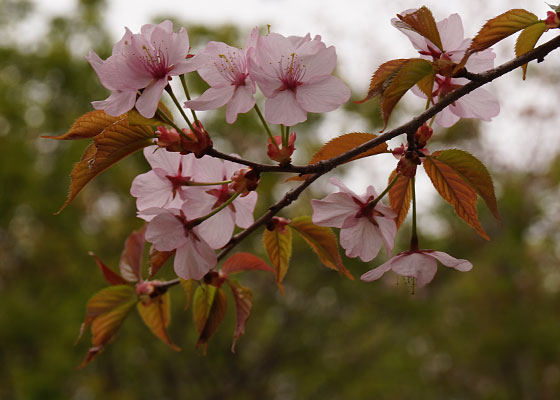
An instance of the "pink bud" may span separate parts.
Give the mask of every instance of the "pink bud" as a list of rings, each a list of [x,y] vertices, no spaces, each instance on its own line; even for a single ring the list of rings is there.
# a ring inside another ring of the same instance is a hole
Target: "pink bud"
[[[209,149],[213,147],[213,143],[208,133],[205,129],[200,121],[196,121],[194,128],[194,132],[188,131],[184,128],[183,131],[191,140],[186,139],[185,137],[181,137],[181,154],[186,154],[193,153],[196,158],[200,158],[204,156]]]
[[[179,151],[180,147],[180,136],[178,132],[173,128],[169,129],[165,126],[158,126],[155,133],[158,137],[157,146],[165,148],[170,151]]]
[[[547,17],[545,21],[548,30],[549,29],[558,28],[560,25],[560,19],[557,12],[549,11],[547,13]]]
[[[268,142],[269,142],[268,147],[267,154],[269,158],[280,163],[280,165],[288,165],[291,161],[291,156],[295,149],[294,145],[296,138],[296,133],[292,132],[289,137],[288,144],[287,148],[282,146],[282,140],[280,136],[274,136],[276,146],[269,137]]]
[[[260,173],[252,168],[243,168],[235,171],[231,178],[233,181],[231,187],[235,192],[240,193],[242,197],[248,195],[252,191],[256,190],[258,186],[260,178]]]
[[[418,148],[424,148],[429,140],[433,134],[433,129],[426,124],[425,123],[420,127],[418,128],[414,136],[418,144]]]

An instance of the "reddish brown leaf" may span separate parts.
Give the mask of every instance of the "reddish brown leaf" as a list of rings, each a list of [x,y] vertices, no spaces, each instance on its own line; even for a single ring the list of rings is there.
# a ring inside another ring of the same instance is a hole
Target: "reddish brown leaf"
[[[534,48],[539,39],[542,35],[547,29],[546,23],[544,21],[540,21],[524,29],[519,36],[516,43],[515,52],[516,56],[518,57],[526,53]],[[527,64],[522,66],[523,74],[523,81],[526,77]]]
[[[78,117],[67,133],[57,136],[42,136],[43,138],[47,138],[59,140],[72,140],[90,138],[94,137],[103,132],[107,128],[120,121],[126,120],[126,114],[118,116],[111,116],[100,110],[95,110]]]
[[[414,31],[429,40],[442,51],[444,50],[442,44],[439,32],[434,18],[430,10],[424,6],[419,9],[411,13],[404,15],[404,16],[397,14],[397,16],[401,21],[396,23],[396,25],[402,28]]]
[[[232,274],[243,271],[252,270],[260,270],[274,272],[274,271],[265,261],[258,257],[249,253],[240,252],[233,255],[226,260],[222,268],[222,271],[228,274]]]
[[[196,328],[199,334],[199,337],[196,346],[197,347],[202,345],[204,354],[206,354],[207,343],[219,326],[227,310],[227,298],[223,289],[208,285],[201,285],[195,290],[193,302],[193,314]]]
[[[236,326],[234,334],[234,337],[231,349],[232,353],[235,353],[235,348],[237,341],[245,332],[245,327],[251,311],[253,302],[253,298],[251,290],[242,286],[235,280],[231,280],[228,282],[234,297],[236,308]]]
[[[292,252],[292,232],[290,228],[286,227],[283,232],[276,230],[272,231],[265,229],[263,236],[263,243],[267,254],[275,270],[277,284],[281,292],[283,293],[283,289],[282,282],[289,267],[289,263]]]
[[[354,132],[342,135],[331,140],[321,147],[321,149],[315,153],[308,164],[310,165],[339,156],[344,153],[377,137],[376,135],[368,133]],[[386,143],[381,143],[381,144],[355,157],[345,162],[348,162],[362,158],[386,152],[388,148]],[[289,181],[302,181],[311,175],[309,174],[299,177],[292,177],[286,180]]]
[[[408,213],[412,197],[412,179],[403,175],[399,175],[397,180],[389,191],[389,202],[392,209],[397,215],[395,222],[397,226],[397,229],[402,225]],[[389,178],[389,182],[392,182],[397,173],[394,169]]]
[[[137,305],[138,310],[144,322],[156,336],[169,345],[174,351],[180,351],[179,347],[172,343],[167,333],[166,329],[170,321],[170,299],[169,292],[167,292],[155,298],[150,298],[140,302]]]
[[[489,241],[489,238],[478,221],[478,217],[476,207],[477,196],[475,191],[453,168],[431,156],[427,156],[424,161],[423,165],[434,186],[443,199],[454,206],[455,211],[459,217],[476,230],[478,234]]]
[[[125,243],[125,246],[121,256],[119,266],[122,277],[131,282],[142,281],[142,261],[144,245],[145,241],[144,236],[146,226],[145,224],[142,228],[130,234]]]
[[[313,224],[310,216],[303,216],[292,219],[289,226],[299,234],[317,255],[322,263],[329,268],[342,272],[350,279],[354,279],[351,273],[343,265],[338,246],[338,241],[332,229]]]
[[[495,218],[500,220],[492,179],[487,169],[484,164],[468,152],[461,150],[454,149],[450,150],[438,151],[431,154],[439,161],[450,167],[461,176],[461,178],[473,188],[481,197]]]
[[[382,94],[392,81],[396,74],[409,59],[395,59],[384,63],[378,67],[378,68],[372,76],[368,92],[365,98],[354,103],[360,104],[380,94]]]
[[[148,128],[143,126],[129,126],[127,119],[122,119],[109,126],[101,133],[94,137],[94,142],[86,150],[80,162],[76,163],[73,168],[71,175],[71,180],[70,191],[67,199],[57,214],[61,212],[92,179],[103,171],[123,158],[151,144],[151,139],[154,135],[152,131]]]
[[[149,279],[151,279],[159,270],[166,262],[169,258],[175,254],[175,250],[171,251],[158,251],[152,246],[149,253],[148,260],[148,269]]]
[[[95,259],[97,266],[98,266],[107,282],[112,285],[122,285],[128,283],[125,279],[112,270],[103,263],[100,258],[96,256],[92,251],[88,254]]]

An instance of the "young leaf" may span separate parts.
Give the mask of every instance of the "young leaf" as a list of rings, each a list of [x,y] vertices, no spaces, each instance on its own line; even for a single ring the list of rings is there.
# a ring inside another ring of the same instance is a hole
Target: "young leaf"
[[[351,273],[344,266],[339,252],[338,243],[336,236],[330,228],[314,225],[310,216],[301,216],[291,220],[289,226],[299,234],[317,255],[322,263],[329,268],[342,272],[350,279],[354,279]]]
[[[188,309],[191,303],[196,286],[197,282],[193,279],[187,279],[189,280],[181,279],[180,277],[180,282],[185,292],[186,298],[185,310],[189,310]]]
[[[253,302],[253,298],[251,290],[242,286],[235,280],[228,281],[234,297],[236,309],[236,327],[234,333],[234,337],[231,349],[232,353],[235,353],[235,348],[237,341],[245,332],[245,327],[251,311]]]
[[[377,137],[377,135],[359,132],[354,132],[339,136],[331,140],[321,147],[313,156],[309,162],[309,165],[317,163],[321,161],[331,159],[344,153]],[[362,158],[386,152],[388,147],[386,143],[382,143],[373,148],[345,162],[348,162]],[[302,181],[311,175],[309,174],[299,177],[292,177],[286,180],[289,181]]]
[[[196,328],[199,334],[199,336],[196,347],[203,345],[203,354],[206,354],[207,343],[211,337],[215,332],[220,324],[226,312],[227,306],[227,298],[223,289],[208,285],[201,285],[195,290],[193,302],[193,314]]]
[[[381,97],[381,104],[382,114],[384,121],[384,126],[383,130],[386,128],[389,118],[394,108],[398,102],[407,91],[419,82],[427,77],[435,74],[432,63],[423,59],[410,59],[399,71],[391,83],[383,93]]]
[[[44,138],[48,138],[58,140],[72,140],[90,138],[94,137],[103,132],[107,128],[114,124],[126,119],[126,114],[118,116],[111,116],[100,110],[94,110],[96,111],[91,111],[79,117],[72,125],[68,132],[58,136],[41,136]]]
[[[384,63],[378,67],[372,76],[368,92],[365,98],[354,103],[360,104],[374,97],[383,93],[392,81],[394,77],[402,67],[409,59],[395,59]]]
[[[151,144],[151,139],[154,135],[152,131],[147,127],[141,126],[130,127],[126,119],[115,122],[94,138],[94,143],[90,144],[79,162],[74,165],[71,175],[71,180],[70,191],[67,199],[60,209],[57,214],[61,212],[92,179],[103,171],[123,158]]]
[[[282,232],[277,230],[272,231],[265,229],[263,236],[263,243],[267,254],[275,270],[277,284],[281,292],[283,293],[283,289],[282,282],[289,267],[289,263],[292,251],[292,232],[288,225]]]
[[[524,29],[519,36],[516,43],[515,52],[516,56],[518,57],[526,53],[534,48],[537,42],[542,35],[547,29],[546,23],[543,21],[539,21],[539,22]],[[526,77],[526,72],[528,64],[522,65],[523,75],[523,81]]]
[[[389,202],[392,209],[397,215],[395,222],[397,226],[397,230],[401,226],[405,219],[409,210],[412,197],[412,181],[409,177],[399,174],[396,182],[390,189],[388,194],[389,198]],[[389,183],[393,180],[397,173],[394,169],[389,178]]]
[[[174,255],[175,250],[171,251],[158,251],[152,246],[150,249],[148,257],[148,268],[149,280],[154,276],[170,257]]]
[[[100,258],[96,256],[93,252],[89,252],[90,256],[94,257],[97,265],[101,271],[105,279],[109,284],[114,285],[122,285],[128,282],[122,277],[105,265]]]
[[[142,281],[142,259],[145,239],[144,236],[146,225],[145,225],[140,229],[133,232],[126,240],[124,249],[121,256],[119,267],[122,277],[131,282]]]
[[[458,216],[477,231],[478,234],[487,240],[489,239],[479,222],[476,207],[477,194],[474,190],[453,168],[431,156],[427,156],[424,161],[424,168],[441,197],[453,206]]]
[[[534,14],[523,9],[512,9],[486,22],[477,34],[473,39],[463,58],[459,64],[454,70],[457,71],[466,65],[467,60],[472,54],[486,49],[492,46],[492,45],[521,30],[539,22],[538,17]]]
[[[438,151],[431,154],[439,161],[447,165],[460,175],[462,179],[472,187],[481,197],[495,218],[500,220],[492,179],[487,169],[484,164],[468,152],[461,150],[454,149],[450,150]]]
[[[402,28],[411,30],[419,34],[429,40],[442,51],[444,50],[442,44],[439,32],[434,18],[430,10],[424,6],[419,9],[403,16],[397,14],[397,16],[401,21],[396,23],[396,25]]]
[[[79,339],[89,324],[92,324],[92,346],[89,350],[83,362],[78,368],[81,369],[86,365],[111,341],[130,310],[137,303],[137,297],[134,289],[127,285],[120,285],[106,288],[94,295],[87,304],[85,321],[81,326]]]
[[[170,321],[170,299],[169,292],[165,292],[164,294],[148,300],[146,302],[142,301],[138,302],[137,307],[140,315],[145,323],[155,335],[169,345],[174,351],[180,351],[179,347],[172,343],[167,333],[166,329]]]
[[[252,270],[260,270],[274,272],[274,270],[264,261],[260,258],[252,254],[243,252],[238,253],[234,254],[226,260],[222,268],[222,271],[228,274],[232,274],[243,271]]]

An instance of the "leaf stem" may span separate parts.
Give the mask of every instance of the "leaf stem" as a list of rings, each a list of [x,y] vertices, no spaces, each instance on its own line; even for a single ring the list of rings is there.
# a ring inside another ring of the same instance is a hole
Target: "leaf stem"
[[[372,209],[376,206],[379,201],[385,196],[396,182],[398,178],[398,174],[395,175],[395,176],[382,193],[371,201],[368,205],[369,208]]]
[[[240,194],[241,193],[236,193],[231,196],[231,197],[218,207],[205,216],[197,218],[192,221],[191,222],[193,227],[200,224],[201,223],[210,218],[231,204]]]

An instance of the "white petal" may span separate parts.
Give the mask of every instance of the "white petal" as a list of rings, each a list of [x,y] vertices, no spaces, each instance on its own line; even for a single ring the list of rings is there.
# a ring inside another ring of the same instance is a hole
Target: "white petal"
[[[392,268],[394,272],[404,276],[416,278],[418,286],[421,287],[430,282],[433,278],[437,270],[437,263],[435,258],[425,255],[420,252],[413,252],[394,261],[392,265]]]
[[[340,234],[340,244],[346,251],[346,255],[349,257],[359,257],[362,261],[367,262],[376,257],[382,244],[382,241],[378,231],[374,225],[366,218],[360,218],[355,226],[349,228],[341,229]]]
[[[458,270],[463,272],[470,271],[473,267],[472,263],[467,260],[461,259],[457,259],[443,252],[430,250],[423,250],[423,254],[424,253],[437,259],[444,265],[448,267],[454,268]]]

